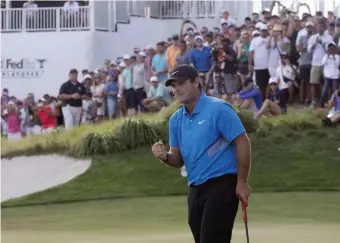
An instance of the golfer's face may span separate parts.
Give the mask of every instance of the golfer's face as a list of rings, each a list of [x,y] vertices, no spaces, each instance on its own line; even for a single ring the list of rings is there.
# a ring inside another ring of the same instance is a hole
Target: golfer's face
[[[184,80],[186,81],[173,81],[172,85],[172,90],[174,94],[176,99],[178,99],[180,103],[185,103],[189,101],[190,101],[190,91],[193,87],[192,83],[188,80]]]

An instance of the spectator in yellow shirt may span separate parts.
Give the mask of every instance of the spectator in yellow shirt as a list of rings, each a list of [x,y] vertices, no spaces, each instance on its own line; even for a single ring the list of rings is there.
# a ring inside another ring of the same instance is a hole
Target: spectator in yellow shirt
[[[179,47],[179,35],[173,35],[172,38],[172,42],[171,46],[167,48],[166,54],[166,58],[168,66],[168,70],[171,71],[176,65],[176,58],[178,54],[180,54],[181,51]]]

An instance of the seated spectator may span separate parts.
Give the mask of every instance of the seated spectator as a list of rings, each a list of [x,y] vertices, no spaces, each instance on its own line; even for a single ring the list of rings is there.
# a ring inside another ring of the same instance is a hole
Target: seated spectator
[[[161,110],[164,106],[166,106],[172,102],[170,95],[167,90],[164,86],[163,84],[158,82],[158,78],[156,76],[152,76],[150,80],[152,84],[150,88],[146,99],[143,100],[143,103],[147,110],[151,112],[157,112]]]
[[[259,112],[256,114],[255,119],[259,119],[262,115],[271,116],[281,115],[280,95],[280,91],[278,87],[278,82],[277,78],[273,77],[272,76],[269,80],[269,89],[266,100],[264,102]]]
[[[322,122],[324,126],[332,126],[340,122],[340,89],[333,93],[328,105],[328,106],[330,110],[326,118],[323,119]]]
[[[55,128],[56,126],[56,122],[52,109],[48,104],[49,101],[44,99],[38,101],[37,109],[36,110],[36,114],[41,124],[41,132],[44,133],[48,133],[52,132]]]
[[[109,76],[109,78],[105,88],[104,93],[106,97],[108,114],[109,118],[110,119],[115,117],[116,113],[117,102],[118,98],[117,99],[119,89],[118,86],[118,72],[111,72]]]
[[[256,114],[261,109],[262,105],[262,99],[261,95],[260,90],[256,87],[251,78],[247,78],[243,84],[243,88],[238,94],[234,96],[234,100],[235,104],[240,106],[240,108],[248,110],[253,113]]]
[[[81,123],[84,124],[91,124],[95,122],[97,115],[97,109],[96,102],[92,99],[92,95],[91,92],[87,92],[85,95],[85,99],[83,100],[82,107],[82,114]]]

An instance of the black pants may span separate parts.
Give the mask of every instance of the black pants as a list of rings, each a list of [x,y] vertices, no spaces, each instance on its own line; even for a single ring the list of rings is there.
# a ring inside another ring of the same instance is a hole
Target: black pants
[[[233,227],[238,208],[239,201],[236,195],[237,175],[224,175],[219,177],[211,179],[199,186],[190,186],[188,201],[189,227],[190,226],[195,242],[196,243],[230,243],[231,241]]]

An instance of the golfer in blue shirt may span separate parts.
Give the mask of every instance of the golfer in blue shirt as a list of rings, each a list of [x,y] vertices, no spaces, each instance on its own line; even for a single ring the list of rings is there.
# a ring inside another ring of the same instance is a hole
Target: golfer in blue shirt
[[[164,163],[172,167],[179,168],[185,165],[190,188],[188,197],[189,225],[196,243],[231,243],[232,230],[240,199],[247,205],[250,192],[250,188],[248,184],[248,178],[251,164],[250,159],[251,153],[250,142],[243,126],[237,114],[231,106],[222,100],[206,96],[201,89],[197,70],[189,65],[180,65],[170,72],[170,77],[164,85],[171,86],[176,98],[184,105],[174,113],[169,122],[169,138],[170,152],[166,151],[161,141],[154,144],[152,148],[153,154]]]

